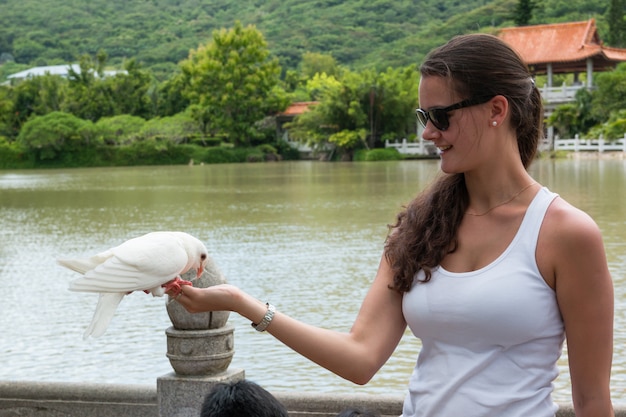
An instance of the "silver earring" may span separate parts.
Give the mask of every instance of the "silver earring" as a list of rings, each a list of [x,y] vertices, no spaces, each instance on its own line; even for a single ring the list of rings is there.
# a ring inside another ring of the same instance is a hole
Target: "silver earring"
[[[492,126],[496,127],[497,126],[497,122],[496,121],[492,121]]]

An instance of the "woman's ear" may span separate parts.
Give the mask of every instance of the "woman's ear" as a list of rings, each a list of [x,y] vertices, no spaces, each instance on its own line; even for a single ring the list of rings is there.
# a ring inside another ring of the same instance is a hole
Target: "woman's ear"
[[[491,99],[490,103],[491,105],[490,110],[490,114],[489,125],[495,127],[501,125],[504,121],[508,113],[509,106],[507,98],[501,95],[496,95]]]

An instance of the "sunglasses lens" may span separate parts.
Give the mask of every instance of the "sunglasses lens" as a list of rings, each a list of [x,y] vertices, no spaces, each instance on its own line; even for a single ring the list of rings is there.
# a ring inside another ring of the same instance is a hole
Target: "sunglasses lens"
[[[433,125],[439,130],[444,131],[449,127],[449,123],[447,111],[440,109],[433,109],[428,111],[418,108],[416,111],[416,115],[418,120],[423,127],[426,127],[427,122],[430,120]]]
[[[417,110],[416,108],[416,115],[418,120],[423,127],[425,127],[427,123],[428,119],[428,117],[427,113],[423,110],[418,108]]]
[[[429,117],[434,126],[441,131],[445,131],[449,126],[448,114],[447,111],[440,109],[434,109],[429,111]]]

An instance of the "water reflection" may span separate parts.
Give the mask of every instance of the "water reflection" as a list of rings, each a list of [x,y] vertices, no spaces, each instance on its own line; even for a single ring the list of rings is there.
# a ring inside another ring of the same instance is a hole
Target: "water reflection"
[[[55,256],[90,254],[152,230],[184,230],[204,240],[214,259],[229,281],[305,322],[340,330],[348,330],[377,267],[388,225],[401,206],[438,173],[438,161],[409,161],[401,162],[332,164],[311,162],[168,167],[158,167],[0,172],[0,283],[5,289],[0,306],[4,327],[0,348],[0,379],[140,383],[154,384],[156,378],[171,371],[166,357],[165,330],[170,324],[162,300],[141,294],[131,294],[122,302],[105,336],[84,342],[81,336],[94,310],[97,296],[67,292],[67,282],[75,276],[54,263]],[[531,172],[543,183],[594,217],[603,231],[616,290],[615,358],[612,388],[615,399],[626,398],[624,281],[626,270],[626,162],[622,161],[537,161]],[[266,334],[257,334],[244,319],[231,314],[231,322],[236,326],[234,367],[244,368],[248,377],[277,392],[294,390],[336,392],[403,393],[420,346],[408,333],[388,363],[368,386],[360,387],[344,381],[295,354]],[[569,384],[565,357],[561,362],[562,375],[556,382],[556,400],[569,403]]]

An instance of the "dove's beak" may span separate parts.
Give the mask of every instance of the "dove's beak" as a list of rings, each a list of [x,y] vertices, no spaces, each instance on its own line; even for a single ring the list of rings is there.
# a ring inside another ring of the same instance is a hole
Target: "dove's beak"
[[[197,278],[200,278],[204,271],[204,266],[201,264],[197,270]]]

